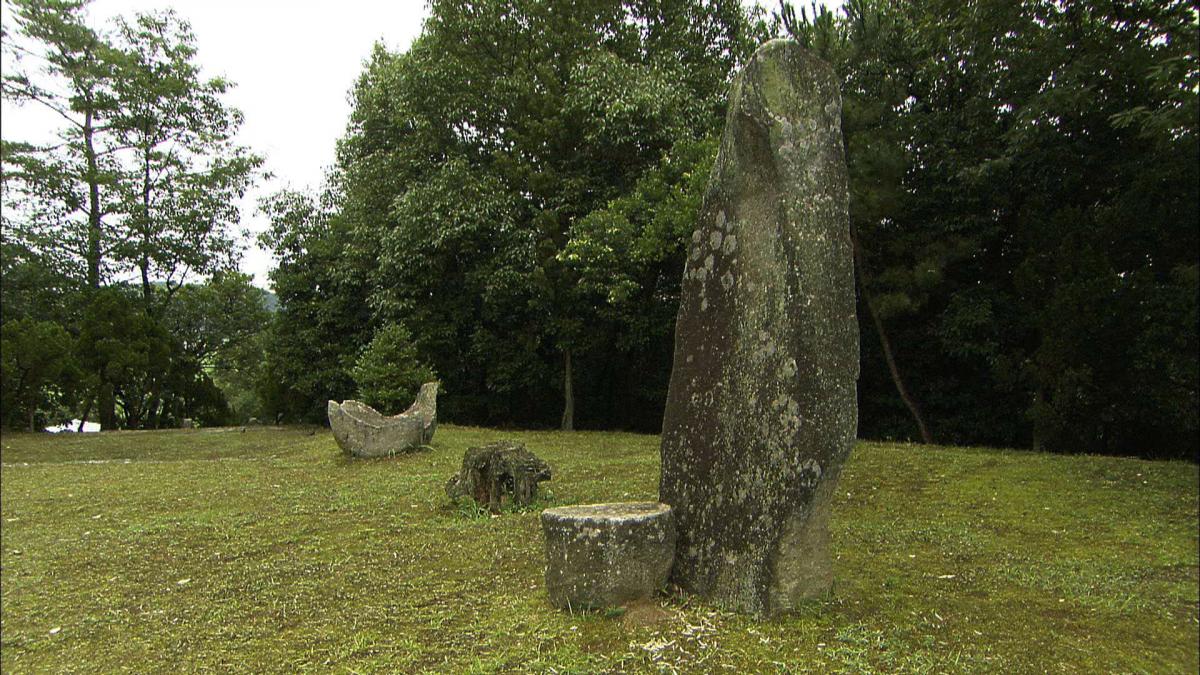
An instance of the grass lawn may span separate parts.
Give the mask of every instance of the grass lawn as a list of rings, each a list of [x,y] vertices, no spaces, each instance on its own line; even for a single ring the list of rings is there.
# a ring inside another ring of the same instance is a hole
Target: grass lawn
[[[347,460],[325,430],[263,428],[63,435],[8,434],[1,438],[2,671],[6,673],[155,671],[324,672],[806,672],[1197,672],[1200,631],[1198,557],[1198,472],[1194,464],[992,450],[860,443],[839,486],[833,529],[837,581],[832,596],[786,618],[756,622],[677,595],[660,599],[666,616],[649,625],[619,613],[572,614],[551,609],[542,584],[544,556],[537,509],[490,517],[450,505],[442,490],[468,446],[513,437],[550,462],[556,472],[543,505],[656,499],[658,474],[657,437],[616,433],[507,432],[443,425],[431,452],[383,460]]]

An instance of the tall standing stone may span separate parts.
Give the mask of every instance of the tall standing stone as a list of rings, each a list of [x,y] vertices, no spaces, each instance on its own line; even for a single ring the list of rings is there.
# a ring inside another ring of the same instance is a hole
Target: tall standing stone
[[[674,508],[678,536],[673,579],[685,589],[737,611],[760,613],[785,611],[830,589],[832,578],[827,524],[836,482],[857,433],[858,340],[852,254],[849,231],[847,173],[842,142],[838,80],[830,68],[791,40],[772,40],[761,47],[734,82],[722,142],[689,248],[677,321],[674,360],[663,427],[660,500]]]

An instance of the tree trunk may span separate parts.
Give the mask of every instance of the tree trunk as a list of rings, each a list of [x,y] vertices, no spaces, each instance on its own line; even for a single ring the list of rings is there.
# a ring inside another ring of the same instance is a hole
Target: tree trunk
[[[485,506],[495,514],[500,511],[506,497],[509,504],[516,506],[529,506],[536,498],[539,482],[552,479],[551,468],[522,444],[509,441],[499,441],[479,447],[468,448],[458,475],[450,479],[445,487],[447,495],[454,501],[462,497],[471,497],[479,507]]]
[[[151,286],[148,273],[149,262],[147,256],[143,253],[139,266],[141,272],[143,301],[146,313],[150,315],[151,309]]]
[[[149,277],[149,241],[151,228],[150,223],[150,198],[151,190],[150,167],[150,147],[144,149],[143,160],[142,213],[141,235],[142,243],[141,257],[139,266],[141,274],[143,300],[147,314],[152,314],[152,288]]]
[[[91,411],[94,401],[94,397],[89,397],[86,405],[84,409],[77,429],[77,433],[82,433]]]
[[[564,396],[565,398],[564,409],[561,422],[561,429],[564,431],[573,431],[574,404],[571,350],[567,348],[564,352],[565,373],[564,371]]]
[[[92,289],[100,289],[101,233],[101,220],[99,190],[99,179],[96,154],[93,143],[92,112],[90,108],[85,112],[83,136],[87,166],[87,179],[89,194],[87,242],[87,277],[88,287]]]
[[[147,418],[147,427],[151,426],[155,429],[161,428],[161,400],[157,390],[152,396],[150,404],[148,407]]]
[[[117,429],[115,408],[116,404],[113,385],[110,383],[105,383],[101,385],[98,397],[98,410],[100,418],[101,430],[113,430]]]
[[[857,237],[852,230],[852,247],[855,265],[858,274],[859,286],[863,299],[880,340],[881,345],[892,380],[900,397],[908,409],[916,424],[923,443],[932,445],[933,439],[923,418],[918,404],[905,387],[903,380],[896,364],[892,348],[883,323],[876,310],[874,304],[867,288],[866,277]]]
[[[128,429],[142,429],[142,418],[144,410],[144,402],[141,395],[130,395],[122,397],[122,405],[125,416],[125,427]]]
[[[159,428],[160,416],[159,412],[162,392],[162,380],[155,376],[150,387],[149,396],[144,406],[142,419],[145,428]]]
[[[35,408],[31,408],[29,411],[29,419],[28,423],[30,432],[35,432]]]
[[[1035,417],[1032,427],[1032,449],[1035,451],[1044,451],[1044,429],[1040,420],[1040,416],[1043,412],[1042,407],[1045,398],[1044,391],[1040,383],[1035,391],[1034,404],[1034,409],[1037,410],[1039,417]]]

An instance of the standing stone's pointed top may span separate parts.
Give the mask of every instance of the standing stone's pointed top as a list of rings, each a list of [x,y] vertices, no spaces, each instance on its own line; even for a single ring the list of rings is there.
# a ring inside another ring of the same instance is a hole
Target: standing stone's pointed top
[[[676,332],[676,350],[663,426],[660,500],[675,510],[679,537],[673,577],[683,587],[733,609],[757,613],[782,611],[827,590],[831,583],[827,520],[835,483],[855,436],[858,341],[849,228],[847,176],[842,144],[838,82],[831,69],[791,40],[774,40],[762,46],[734,81],[724,135],[686,261]]]

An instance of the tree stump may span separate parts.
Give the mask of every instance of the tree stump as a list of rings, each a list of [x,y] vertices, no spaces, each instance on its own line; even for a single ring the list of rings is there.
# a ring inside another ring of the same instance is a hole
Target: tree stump
[[[561,608],[582,609],[620,606],[633,601],[650,599],[666,584],[674,558],[676,538],[673,514],[670,505],[652,502],[632,502],[558,507],[543,511],[541,518],[547,554],[546,586],[552,605]]]
[[[484,505],[494,513],[499,511],[506,496],[508,502],[517,506],[530,505],[536,497],[539,482],[552,479],[552,471],[548,464],[526,449],[523,444],[512,441],[500,441],[483,446],[470,448],[466,451],[459,474],[448,481],[445,490],[452,501],[470,495],[477,504]]]

